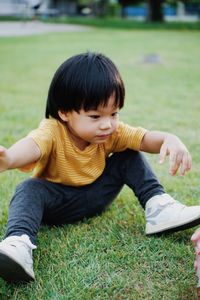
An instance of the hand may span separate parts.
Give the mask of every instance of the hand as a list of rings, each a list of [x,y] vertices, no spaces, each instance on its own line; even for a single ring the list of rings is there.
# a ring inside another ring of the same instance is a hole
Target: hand
[[[0,146],[0,172],[2,172],[8,169],[9,167],[9,158],[7,149],[2,146]]]
[[[190,154],[187,149],[185,145],[183,144],[179,138],[174,135],[170,134],[167,134],[162,145],[160,149],[160,159],[159,163],[163,163],[165,160],[166,156],[170,155],[169,156],[169,162],[170,166],[169,168],[169,172],[173,177],[176,173],[181,165],[180,174],[182,176],[184,176],[186,172],[190,170],[191,169],[192,161]]]
[[[200,228],[198,228],[194,233],[191,238],[192,243],[193,242],[195,249],[195,253],[196,255],[194,265],[197,270],[198,265],[197,260],[197,259],[200,254]]]

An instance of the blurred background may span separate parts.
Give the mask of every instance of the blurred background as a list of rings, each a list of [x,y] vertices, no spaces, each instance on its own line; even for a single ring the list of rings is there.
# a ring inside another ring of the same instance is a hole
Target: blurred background
[[[171,0],[164,1],[160,0],[150,0],[146,1],[130,0],[0,0],[0,16],[30,17],[39,16],[45,19],[51,17],[76,16],[95,17],[103,17],[108,16],[134,19],[142,21],[145,20],[153,22],[174,21],[197,21],[200,16],[200,0],[181,1]]]

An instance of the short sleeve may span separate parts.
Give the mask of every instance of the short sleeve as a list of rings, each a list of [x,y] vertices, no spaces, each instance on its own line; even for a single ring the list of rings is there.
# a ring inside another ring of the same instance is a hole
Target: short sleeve
[[[128,125],[121,122],[120,121],[119,125],[118,129],[117,129],[112,138],[111,143],[112,152],[118,152],[123,151],[126,149],[131,149],[137,151],[139,151],[142,140],[147,130],[141,127],[133,127]]]
[[[49,157],[52,152],[53,148],[53,137],[51,127],[49,124],[48,120],[43,120],[40,124],[39,128],[36,129],[32,131],[28,134],[28,137],[32,138],[38,146],[41,152],[41,155],[38,161],[34,163],[32,163],[22,168],[20,168],[20,170],[26,172],[34,170],[32,169],[37,169],[47,165]],[[38,172],[40,170],[37,170],[37,174]]]

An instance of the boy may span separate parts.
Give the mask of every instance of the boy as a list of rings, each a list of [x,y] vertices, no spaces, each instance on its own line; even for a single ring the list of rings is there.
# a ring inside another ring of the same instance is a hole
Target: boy
[[[72,57],[64,62],[57,70],[52,80],[49,90],[46,108],[46,119],[42,121],[38,129],[34,130],[26,137],[20,140],[8,149],[0,146],[0,171],[17,168],[28,171],[33,169],[33,178],[27,180],[18,186],[10,204],[7,228],[5,238],[0,244],[0,276],[9,281],[29,281],[35,278],[33,269],[32,250],[36,248],[36,236],[42,222],[51,225],[59,225],[76,222],[103,212],[119,193],[125,183],[133,190],[145,212],[147,222],[145,231],[148,235],[180,230],[191,227],[200,223],[200,206],[186,207],[165,193],[164,189],[157,179],[144,157],[139,151],[151,153],[160,153],[160,163],[164,161],[169,154],[170,172],[174,176],[180,167],[182,176],[191,168],[191,157],[183,143],[174,135],[168,133],[137,128],[119,122],[119,112],[124,104],[125,91],[123,82],[117,68],[110,59],[101,54],[91,53],[84,53]]]

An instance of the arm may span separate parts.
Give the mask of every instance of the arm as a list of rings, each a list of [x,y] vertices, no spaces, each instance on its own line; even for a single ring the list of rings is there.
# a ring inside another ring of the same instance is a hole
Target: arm
[[[163,163],[165,160],[166,156],[170,155],[169,156],[169,165],[170,163],[169,173],[174,176],[181,165],[181,169],[180,174],[183,176],[186,172],[190,170],[192,161],[189,153],[186,147],[177,136],[174,135],[166,132],[154,131],[147,131],[143,138],[142,142],[141,143],[140,150],[145,152],[152,153],[159,153],[160,155],[160,159],[159,163]]]
[[[39,148],[35,142],[32,138],[27,137],[20,140],[14,144],[8,149],[7,149],[2,146],[0,146],[0,172],[6,171],[6,170],[10,169],[19,168],[31,163],[35,162],[40,158],[41,152]]]

